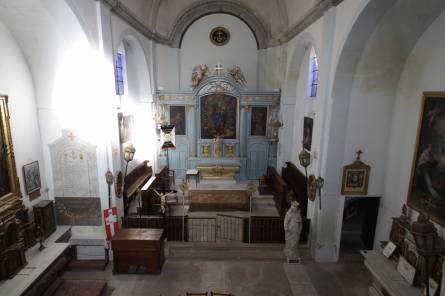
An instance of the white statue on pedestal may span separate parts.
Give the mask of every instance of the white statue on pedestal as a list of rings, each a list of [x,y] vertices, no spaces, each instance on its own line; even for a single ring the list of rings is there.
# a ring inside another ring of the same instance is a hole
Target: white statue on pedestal
[[[301,232],[302,228],[302,220],[298,201],[292,201],[291,206],[285,216],[284,222],[285,238],[286,242],[284,252],[288,263],[294,262],[295,263],[299,263],[300,259],[298,256],[298,250],[297,250]]]

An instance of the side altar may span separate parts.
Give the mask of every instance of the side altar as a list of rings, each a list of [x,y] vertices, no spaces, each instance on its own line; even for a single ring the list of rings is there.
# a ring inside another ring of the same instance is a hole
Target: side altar
[[[175,125],[176,143],[176,148],[168,151],[170,169],[175,171],[176,179],[185,179],[186,169],[198,169],[203,179],[216,180],[231,180],[240,181],[250,179],[258,179],[265,174],[268,166],[276,166],[276,159],[278,136],[278,119],[280,99],[280,91],[250,91],[245,89],[245,80],[241,69],[237,66],[224,70],[220,64],[211,72],[205,64],[194,67],[191,79],[191,91],[157,91],[155,100],[156,108],[155,119],[158,127],[166,123]],[[164,166],[167,162],[167,154],[158,147],[159,154],[158,163]]]

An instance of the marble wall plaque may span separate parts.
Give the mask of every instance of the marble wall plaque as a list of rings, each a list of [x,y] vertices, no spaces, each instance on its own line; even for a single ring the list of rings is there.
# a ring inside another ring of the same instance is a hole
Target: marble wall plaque
[[[51,157],[53,178],[54,182],[54,195],[60,197],[99,197],[99,192],[97,166],[96,146],[90,144],[77,137],[70,131],[64,129],[62,137],[49,145]]]
[[[56,217],[57,224],[59,225],[100,226],[102,223],[100,198],[82,197],[55,197]]]

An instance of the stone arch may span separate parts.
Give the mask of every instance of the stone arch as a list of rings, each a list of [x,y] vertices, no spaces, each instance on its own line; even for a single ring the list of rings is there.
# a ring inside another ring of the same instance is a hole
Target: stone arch
[[[208,15],[220,13],[232,15],[243,21],[250,29],[256,40],[258,49],[263,49],[267,48],[270,39],[263,23],[258,17],[247,8],[239,3],[231,1],[225,0],[223,1],[214,1],[210,2],[206,1],[201,1],[191,6],[187,9],[176,19],[175,24],[171,32],[169,39],[171,45],[175,48],[181,48],[182,39],[188,29],[194,22],[203,17]]]
[[[328,98],[325,129],[326,138],[323,146],[320,174],[326,176],[323,198],[324,202],[323,212],[319,217],[318,225],[316,259],[320,261],[336,261],[339,257],[344,199],[340,194],[342,166],[353,160],[354,151],[363,147],[368,148],[364,161],[372,164],[369,192],[370,196],[382,196],[384,192],[386,165],[387,160],[385,154],[388,149],[389,127],[391,123],[396,91],[406,60],[418,39],[445,8],[445,3],[438,1],[428,1],[428,5],[411,0],[405,1],[398,0],[384,1],[373,0],[364,6],[355,22],[353,23],[338,57],[334,74],[331,96]],[[378,143],[371,143],[371,139],[375,139],[377,135],[383,140]],[[378,120],[370,120],[370,116],[375,116],[378,111]]]

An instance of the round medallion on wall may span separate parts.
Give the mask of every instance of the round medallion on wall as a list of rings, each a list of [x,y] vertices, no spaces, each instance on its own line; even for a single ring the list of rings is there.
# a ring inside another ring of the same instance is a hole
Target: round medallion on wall
[[[228,43],[230,39],[230,32],[225,28],[220,26],[215,28],[210,32],[210,39],[213,44],[217,46],[222,46]]]

